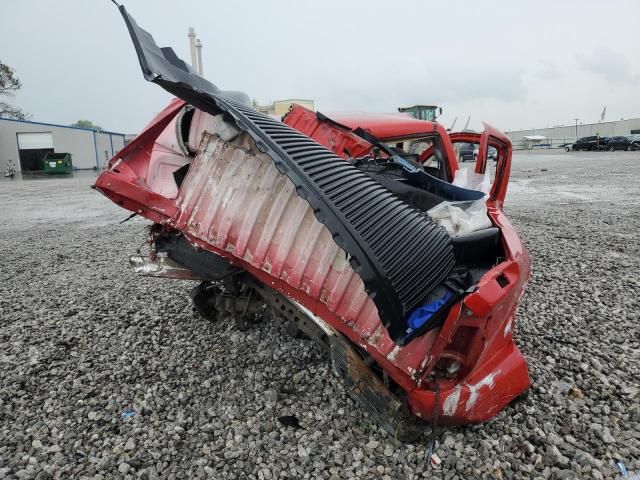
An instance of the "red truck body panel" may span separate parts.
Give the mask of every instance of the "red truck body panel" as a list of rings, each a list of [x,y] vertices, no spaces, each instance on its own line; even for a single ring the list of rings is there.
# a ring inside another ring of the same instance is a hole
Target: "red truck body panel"
[[[277,170],[267,157],[254,159],[236,150],[229,150],[220,142],[211,141],[206,151],[201,151],[194,160],[176,198],[168,198],[152,190],[147,182],[151,153],[159,136],[184,106],[184,101],[174,100],[128,145],[110,161],[109,169],[98,177],[95,187],[116,203],[155,222],[180,231],[195,245],[221,256],[305,307],[366,351],[405,392],[410,409],[417,416],[429,421],[436,411],[436,393],[439,389],[439,414],[441,423],[458,424],[486,421],[530,386],[525,360],[511,338],[516,308],[529,276],[530,262],[529,255],[501,209],[506,192],[511,154],[510,143],[503,134],[488,126],[483,134],[448,134],[439,124],[417,120],[403,115],[332,116],[331,121],[318,119],[313,113],[295,105],[284,121],[344,158],[367,154],[372,146],[350,131],[358,127],[365,129],[384,141],[435,134],[441,138],[450,172],[454,173],[458,167],[452,141],[462,140],[496,147],[500,150],[497,178],[487,205],[492,224],[500,229],[505,259],[482,276],[475,290],[452,307],[443,325],[419,337],[405,346],[395,345],[381,322],[374,304],[365,291],[361,280],[348,264],[337,262],[340,250],[314,216],[309,204],[295,194],[291,184],[279,179]],[[462,375],[458,378],[432,377],[436,368],[457,361]],[[485,156],[478,159],[479,170],[486,168]],[[259,168],[250,168],[255,161],[261,161]],[[246,185],[264,186],[252,189]]]

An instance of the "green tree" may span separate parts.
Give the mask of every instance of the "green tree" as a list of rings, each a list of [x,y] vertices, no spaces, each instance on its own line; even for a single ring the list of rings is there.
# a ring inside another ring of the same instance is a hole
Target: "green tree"
[[[74,123],[70,125],[74,127],[93,129],[96,130],[103,130],[102,127],[93,124],[92,121],[88,120],[79,120]]]
[[[20,80],[16,77],[15,72],[11,67],[5,64],[0,61],[0,117],[5,117],[19,119],[24,119],[29,116],[19,108],[12,105],[3,100],[3,97],[13,97],[15,94],[22,86]]]

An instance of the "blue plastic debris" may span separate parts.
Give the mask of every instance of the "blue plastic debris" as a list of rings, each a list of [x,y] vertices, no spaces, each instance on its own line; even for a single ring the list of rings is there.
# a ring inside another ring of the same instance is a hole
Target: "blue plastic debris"
[[[624,463],[620,460],[619,459],[616,463],[616,465],[620,471],[622,477],[628,477],[628,472]]]
[[[428,322],[434,314],[436,314],[448,300],[452,297],[452,293],[445,290],[445,294],[439,299],[425,304],[412,312],[408,320],[408,326],[413,330],[417,330]]]
[[[127,420],[134,417],[137,413],[136,411],[131,409],[126,409],[121,415],[121,416],[123,420]]]

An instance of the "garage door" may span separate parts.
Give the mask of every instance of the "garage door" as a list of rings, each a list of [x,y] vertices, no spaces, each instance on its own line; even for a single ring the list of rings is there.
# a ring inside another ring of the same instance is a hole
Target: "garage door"
[[[51,132],[40,132],[36,133],[18,133],[18,145],[20,150],[33,149],[53,149],[53,140]]]
[[[43,169],[43,159],[46,154],[54,152],[52,134],[51,132],[19,132],[17,135],[19,151],[20,167],[23,172],[30,171],[38,171]]]

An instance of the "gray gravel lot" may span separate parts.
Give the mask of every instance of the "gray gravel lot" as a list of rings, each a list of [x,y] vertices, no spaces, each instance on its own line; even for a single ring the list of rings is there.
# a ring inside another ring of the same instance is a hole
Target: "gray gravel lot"
[[[529,362],[533,388],[528,398],[508,408],[487,424],[441,430],[437,452],[443,465],[429,472],[425,458],[427,440],[410,445],[399,444],[374,425],[347,396],[339,380],[333,377],[324,354],[310,342],[290,338],[278,321],[264,322],[245,334],[229,324],[207,322],[193,313],[188,296],[189,282],[137,278],[128,270],[126,259],[144,240],[145,219],[118,224],[128,214],[88,188],[94,176],[80,173],[73,178],[21,181],[0,179],[1,228],[0,233],[0,478],[392,478],[493,479],[530,478],[621,478],[613,460],[621,458],[630,472],[640,472],[640,242],[640,152],[618,152],[609,154],[516,154],[505,211],[532,253],[533,277],[519,310],[515,338]],[[284,428],[275,417],[296,414],[304,429]]]

